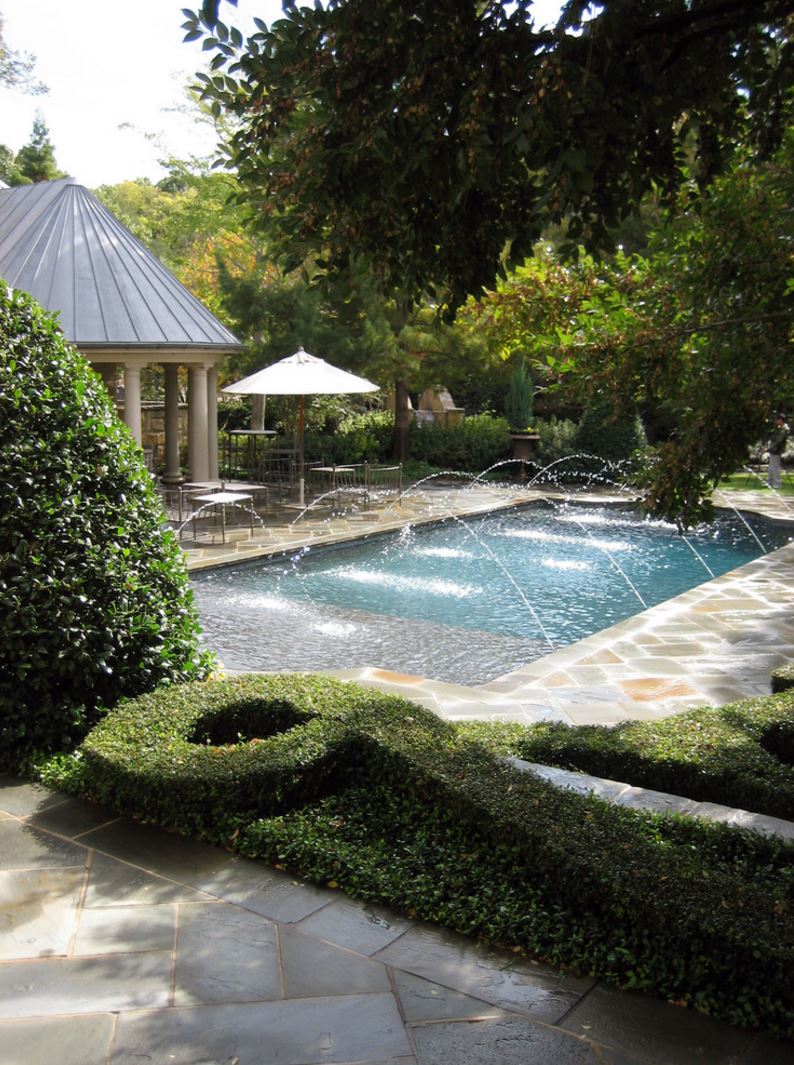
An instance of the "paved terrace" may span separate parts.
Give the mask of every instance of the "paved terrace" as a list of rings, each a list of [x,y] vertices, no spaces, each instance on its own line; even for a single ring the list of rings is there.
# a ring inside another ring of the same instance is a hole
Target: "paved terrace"
[[[654,720],[696,705],[720,705],[741,698],[768,693],[770,671],[794,657],[794,543],[586,639],[563,648],[482,686],[470,687],[379,669],[377,661],[365,668],[339,669],[334,675],[400,694],[451,720],[474,718],[535,722],[557,720],[572,724],[612,724],[627,719]],[[185,543],[189,567],[194,570],[387,532],[411,523],[418,524],[508,508],[545,497],[590,502],[621,502],[627,497],[606,490],[568,493],[477,485],[465,488],[447,484],[408,493],[400,504],[336,517],[309,511],[299,518],[295,511],[276,511],[254,536],[222,545]],[[716,501],[794,524],[794,501],[767,491],[749,491],[717,495]]]
[[[792,1065],[794,1048],[650,997],[616,990],[589,977],[580,977],[294,879],[282,871],[119,817],[113,811],[5,777],[0,784],[0,1061],[8,1065],[376,1065]]]

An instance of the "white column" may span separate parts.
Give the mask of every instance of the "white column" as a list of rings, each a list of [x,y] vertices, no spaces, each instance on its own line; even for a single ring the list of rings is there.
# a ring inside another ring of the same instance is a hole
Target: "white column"
[[[124,383],[125,393],[124,420],[131,432],[136,442],[140,445],[142,441],[141,396],[141,370],[139,366],[124,365]]]
[[[208,456],[209,480],[217,480],[219,475],[218,462],[217,400],[218,372],[217,366],[210,366],[207,372],[207,408],[208,430]]]
[[[165,384],[165,433],[166,439],[165,470],[162,480],[165,484],[175,485],[181,483],[182,479],[179,457],[179,421],[178,364],[164,364]]]
[[[190,365],[189,369],[188,392],[188,460],[190,481],[203,482],[210,480],[209,472],[207,378],[207,368],[202,365]]]

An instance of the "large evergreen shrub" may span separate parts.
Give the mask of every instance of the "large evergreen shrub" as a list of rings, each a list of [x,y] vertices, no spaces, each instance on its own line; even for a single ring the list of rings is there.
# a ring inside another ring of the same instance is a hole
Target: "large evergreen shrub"
[[[580,473],[611,480],[630,474],[636,466],[637,453],[647,447],[647,438],[638,413],[617,415],[610,398],[596,395],[585,409],[573,439],[573,446],[578,455],[575,466]]]
[[[117,420],[100,378],[63,338],[54,321],[27,296],[0,285],[0,643],[0,762],[7,764],[33,748],[60,748],[77,742],[97,719],[102,707],[150,690],[160,683],[202,677],[209,663],[198,647],[198,625],[182,557],[175,539],[166,529],[153,484],[132,437]]]
[[[577,450],[594,455],[607,462],[620,463],[631,458],[636,450],[647,446],[647,438],[638,414],[617,416],[609,398],[598,396],[585,408],[572,443]]]
[[[339,464],[369,462],[385,462],[389,457],[394,425],[393,412],[375,410],[348,414],[331,431],[310,431],[306,433],[305,448],[307,459]]]
[[[508,391],[505,400],[505,412],[511,432],[526,432],[531,426],[534,404],[534,384],[525,362],[522,357],[516,364],[510,379]]]

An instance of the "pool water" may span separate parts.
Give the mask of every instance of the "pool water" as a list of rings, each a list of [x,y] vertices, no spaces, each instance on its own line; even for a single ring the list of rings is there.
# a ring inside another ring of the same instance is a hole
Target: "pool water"
[[[228,669],[323,669],[370,665],[466,684],[484,683],[559,647],[581,639],[745,563],[791,540],[791,529],[754,516],[725,515],[682,538],[671,525],[647,520],[626,509],[541,504],[471,519],[450,521],[350,545],[301,552],[286,560],[255,563],[195,575],[193,584],[206,641]]]

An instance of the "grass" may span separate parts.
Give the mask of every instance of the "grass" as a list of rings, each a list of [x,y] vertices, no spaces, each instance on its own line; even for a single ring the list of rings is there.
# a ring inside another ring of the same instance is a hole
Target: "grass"
[[[757,490],[772,494],[772,490],[768,487],[764,474],[740,470],[720,482],[717,490],[724,491],[740,491]],[[778,494],[784,497],[794,497],[794,471],[784,471],[782,484],[781,488],[776,490]]]

